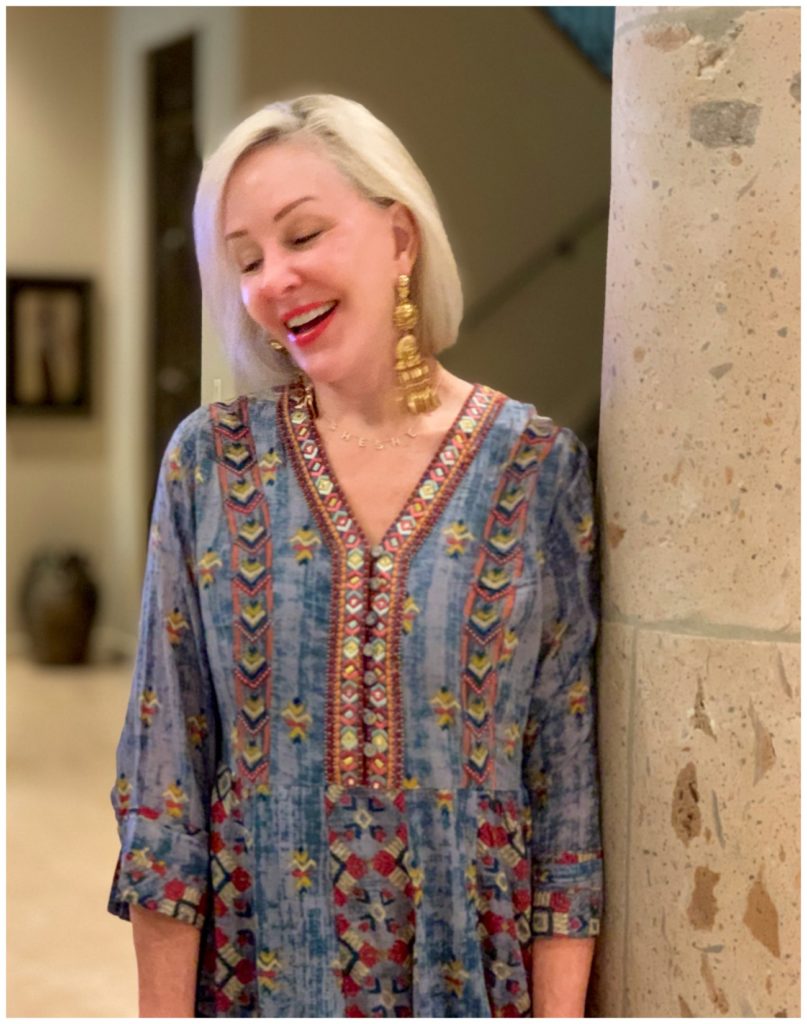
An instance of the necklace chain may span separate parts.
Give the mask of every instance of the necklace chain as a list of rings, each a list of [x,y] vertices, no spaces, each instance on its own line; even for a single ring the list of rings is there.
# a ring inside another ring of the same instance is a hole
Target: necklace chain
[[[377,450],[383,450],[387,448],[393,448],[408,447],[401,442],[403,438],[413,439],[419,436],[410,426],[402,434],[389,436],[381,439],[368,437],[362,434],[357,434],[341,428],[335,421],[326,417],[322,417],[329,430],[338,435],[339,439],[347,443],[355,442],[360,448],[373,448]],[[318,419],[319,415],[312,385],[309,380],[305,379],[302,402],[312,420]]]
[[[401,440],[402,436],[413,438],[418,436],[409,426],[403,435],[392,435],[382,440],[352,433],[346,430],[340,430],[339,426],[335,421],[326,419],[327,428],[338,435],[340,440],[350,443],[355,441],[360,448],[372,447],[379,451],[389,447],[402,447]]]

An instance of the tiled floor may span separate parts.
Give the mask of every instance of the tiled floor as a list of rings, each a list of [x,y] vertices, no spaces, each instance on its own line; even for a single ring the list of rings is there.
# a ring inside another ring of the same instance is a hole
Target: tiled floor
[[[7,666],[7,1015],[11,1017],[128,1017],[137,1015],[136,978],[130,926],[107,913],[106,902],[117,851],[116,829],[109,796],[114,780],[114,753],[128,696],[131,669],[128,665],[69,668],[42,668],[14,659]]]

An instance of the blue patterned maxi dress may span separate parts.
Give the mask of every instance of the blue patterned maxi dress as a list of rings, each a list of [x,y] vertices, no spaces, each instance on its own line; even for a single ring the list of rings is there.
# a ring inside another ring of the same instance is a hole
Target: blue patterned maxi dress
[[[369,546],[329,465],[315,425],[293,386],[274,399],[245,398],[198,409],[179,426],[164,458],[154,509],[134,682],[119,752],[113,799],[122,844],[108,909],[125,919],[134,903],[202,928],[196,1016],[530,1016],[530,944],[541,935],[593,936],[599,929],[602,875],[592,665],[598,613],[591,492],[585,449],[571,432],[487,387],[476,384],[409,500],[378,546]]]

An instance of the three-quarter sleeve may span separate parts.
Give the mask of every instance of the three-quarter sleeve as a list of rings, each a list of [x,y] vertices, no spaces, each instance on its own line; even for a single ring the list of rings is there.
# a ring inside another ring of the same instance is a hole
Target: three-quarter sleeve
[[[524,742],[524,783],[529,795],[533,902],[531,918],[533,937],[558,935],[584,937],[598,934],[602,900],[602,871],[596,731],[594,652],[599,613],[599,594],[591,481],[586,450],[570,430],[560,429],[546,463],[546,470],[554,469],[554,499],[542,536],[538,557],[541,564],[541,642]]]
[[[153,511],[133,683],[122,735],[117,750],[117,779],[112,792],[121,846],[108,906],[111,912],[127,920],[132,903],[200,927],[204,920],[208,870],[208,823],[212,776],[215,769],[216,714],[194,573],[194,439],[188,427],[191,417],[178,427],[162,462]]]

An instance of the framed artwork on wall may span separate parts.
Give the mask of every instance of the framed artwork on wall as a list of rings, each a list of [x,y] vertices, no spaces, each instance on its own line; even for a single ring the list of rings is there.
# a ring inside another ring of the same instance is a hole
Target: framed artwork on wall
[[[7,407],[10,414],[81,413],[90,413],[90,309],[91,281],[47,276],[42,278],[9,276],[7,280]]]

